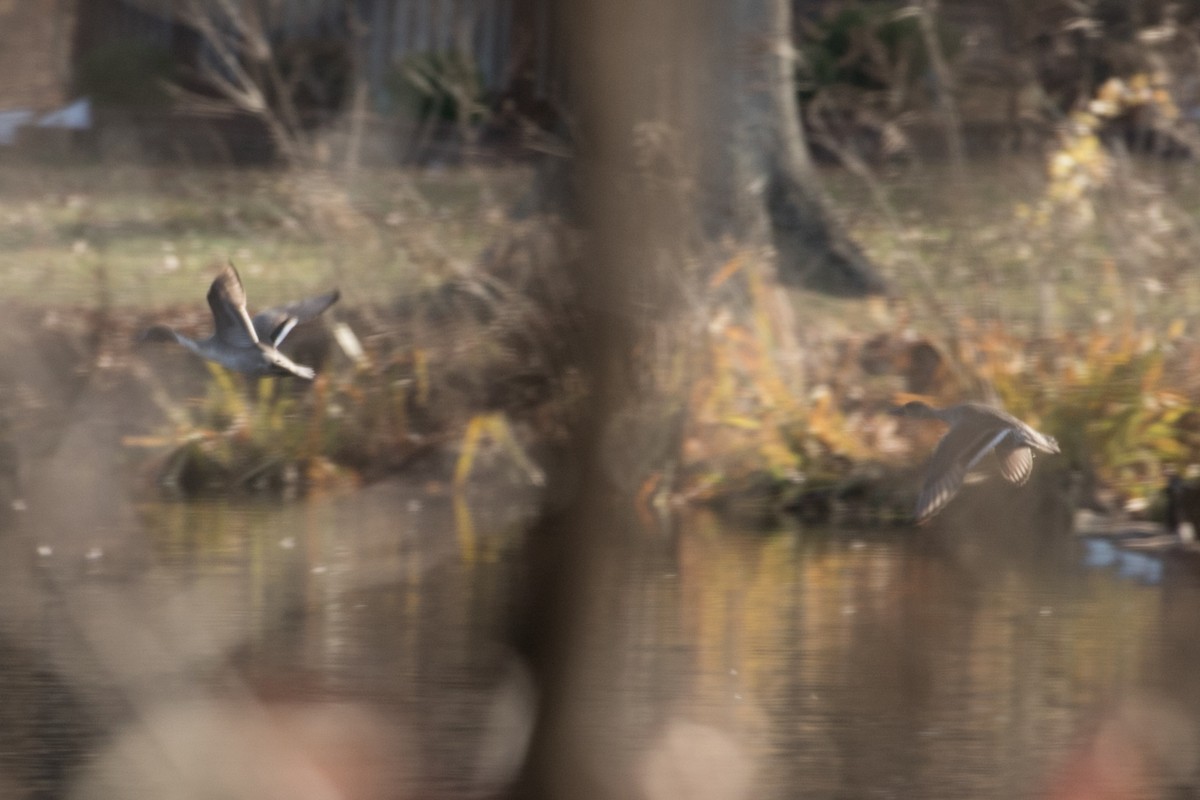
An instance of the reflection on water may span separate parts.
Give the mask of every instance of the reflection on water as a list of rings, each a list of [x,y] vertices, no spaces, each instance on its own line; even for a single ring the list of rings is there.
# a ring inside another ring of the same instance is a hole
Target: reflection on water
[[[700,515],[671,537],[643,535],[615,571],[596,615],[598,708],[605,708],[596,748],[649,797],[681,796],[975,798],[1028,796],[1089,726],[1134,688],[1152,689],[1171,665],[1161,640],[1175,611],[1167,598],[1195,599],[1191,573],[1152,587],[1080,566],[1082,554],[1068,551],[1024,560],[970,552],[971,532],[940,538],[927,531],[731,531]],[[522,510],[488,502],[467,507],[377,486],[349,499],[282,507],[215,504],[164,505],[143,509],[149,554],[118,570],[30,557],[4,591],[4,629],[0,636],[0,795],[10,785],[31,796],[61,796],[70,779],[98,788],[91,796],[137,796],[122,781],[144,786],[193,774],[176,763],[168,774],[141,776],[127,764],[143,730],[162,752],[196,750],[178,730],[217,731],[225,749],[262,754],[270,731],[304,729],[289,746],[324,754],[382,752],[378,760],[340,771],[390,788],[362,790],[355,796],[395,796],[398,786],[448,795],[493,790],[511,775],[527,731],[531,693],[519,662],[503,642],[518,569]],[[327,707],[305,703],[334,703],[349,732],[325,739]],[[249,697],[268,702],[269,714],[242,717]]]
[[[1026,795],[1045,765],[1042,759],[1075,737],[1082,717],[1142,680],[1159,606],[1157,594],[1103,576],[1075,573],[1067,562],[1059,570],[1000,564],[984,576],[965,570],[952,553],[929,547],[924,533],[863,537],[846,534],[721,535],[700,529],[680,540],[676,637],[688,656],[676,666],[682,678],[675,705],[733,719],[763,757],[764,779],[777,796],[1013,797]]]
[[[1083,564],[1092,568],[1113,567],[1119,576],[1149,584],[1156,584],[1162,581],[1164,569],[1163,560],[1159,553],[1133,550],[1119,546],[1119,541],[1113,538],[1101,536],[1082,538],[1081,544],[1084,548]]]

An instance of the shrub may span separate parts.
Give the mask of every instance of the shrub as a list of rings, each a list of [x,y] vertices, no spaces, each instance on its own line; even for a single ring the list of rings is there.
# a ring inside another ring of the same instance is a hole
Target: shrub
[[[97,46],[81,57],[76,68],[75,89],[78,94],[89,96],[98,106],[134,108],[160,108],[168,106],[171,101],[169,87],[174,80],[175,66],[171,53],[166,49],[149,43],[130,40],[120,40]]]

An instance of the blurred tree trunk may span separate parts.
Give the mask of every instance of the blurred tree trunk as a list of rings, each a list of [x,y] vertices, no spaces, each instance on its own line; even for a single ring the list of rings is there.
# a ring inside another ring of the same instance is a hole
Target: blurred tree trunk
[[[641,122],[655,121],[673,129],[680,161],[686,164],[701,193],[693,209],[710,241],[728,235],[739,241],[768,240],[778,253],[778,275],[781,281],[847,297],[886,293],[886,282],[830,212],[827,197],[810,157],[795,93],[792,6],[790,0],[699,0],[698,4],[659,3],[645,15],[662,21],[666,40],[649,44],[638,62],[647,85],[639,112]],[[556,158],[542,165],[534,198],[522,202],[527,210],[570,212],[580,206],[581,190],[566,159]],[[631,169],[639,156],[632,129],[624,146]],[[634,37],[634,22],[622,36]]]
[[[636,771],[626,762],[614,769],[603,744],[629,721],[618,718],[610,695],[621,662],[611,643],[609,596],[617,558],[632,528],[626,516],[630,498],[615,496],[612,465],[604,460],[614,419],[636,390],[630,368],[631,355],[646,336],[648,315],[656,320],[669,303],[661,294],[639,291],[657,252],[673,250],[679,239],[674,216],[657,203],[652,183],[629,177],[638,152],[636,132],[652,119],[663,88],[647,78],[663,67],[684,73],[692,64],[662,57],[675,36],[696,27],[690,0],[573,0],[561,3],[557,22],[571,74],[572,104],[578,146],[572,159],[561,159],[587,235],[587,247],[572,276],[579,289],[578,321],[567,330],[568,348],[591,389],[573,417],[566,446],[550,469],[540,518],[527,535],[524,578],[514,619],[514,643],[528,661],[540,698],[524,772],[509,796],[530,800],[599,800],[642,795],[630,781]],[[619,447],[635,448],[637,444],[622,438]],[[652,278],[648,284],[661,290],[663,283]]]
[[[923,0],[917,16],[933,79],[938,108],[945,134],[951,166],[954,191],[961,193],[965,188],[965,145],[963,140],[961,119],[957,107],[952,75],[941,49],[937,34],[938,0]]]
[[[809,155],[796,98],[792,3],[788,0],[706,0],[708,27],[702,33],[711,56],[700,63],[711,89],[707,118],[695,126],[702,141],[710,221],[721,231],[722,221],[733,223],[729,231],[740,238],[762,229],[778,253],[778,273],[781,280],[840,295],[853,296],[883,293],[887,284],[829,211],[825,194]]]
[[[367,54],[369,46],[369,28],[362,18],[353,0],[345,0],[344,4],[348,33],[352,43],[349,49],[352,71],[352,94],[345,163],[346,174],[351,175],[359,168],[364,135],[370,108],[369,87],[367,72]]]
[[[528,661],[540,699],[527,761],[513,798],[601,798],[645,795],[635,783],[644,764],[611,764],[602,745],[647,731],[629,731],[610,695],[619,683],[620,663],[607,625],[617,559],[634,527],[622,512],[631,506],[616,484],[636,471],[616,464],[609,454],[639,452],[648,436],[622,434],[616,424],[646,390],[647,353],[671,335],[695,337],[694,321],[671,325],[681,295],[694,296],[709,272],[688,273],[686,224],[709,240],[731,234],[742,240],[770,238],[780,253],[780,273],[840,294],[879,292],[884,283],[829,215],[803,141],[791,79],[790,5],[783,0],[664,0],[574,0],[559,7],[570,68],[576,154],[568,160],[569,186],[589,236],[573,277],[580,297],[577,322],[564,334],[590,389],[573,418],[568,442],[549,470],[543,511],[526,542],[525,567],[514,618],[514,643]],[[641,421],[661,421],[650,400]],[[671,765],[678,772],[695,764]]]

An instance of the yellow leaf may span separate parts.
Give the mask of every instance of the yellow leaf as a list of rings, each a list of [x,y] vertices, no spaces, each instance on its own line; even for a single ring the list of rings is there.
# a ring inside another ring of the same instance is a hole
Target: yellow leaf
[[[720,286],[741,270],[745,262],[744,255],[739,253],[725,263],[713,276],[709,282],[710,289],[714,289]]]
[[[125,436],[121,438],[121,445],[128,447],[151,448],[166,446],[175,444],[176,440],[170,437],[158,436]]]

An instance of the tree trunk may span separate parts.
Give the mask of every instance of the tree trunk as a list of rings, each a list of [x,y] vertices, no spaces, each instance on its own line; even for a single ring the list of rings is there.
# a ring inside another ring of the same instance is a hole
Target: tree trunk
[[[646,15],[664,23],[655,28],[671,32],[664,41],[650,44],[639,60],[648,88],[641,92],[640,120],[663,122],[677,134],[678,158],[688,165],[699,191],[694,209],[708,238],[715,240],[727,235],[741,241],[761,239],[775,246],[780,281],[846,297],[886,293],[888,285],[830,212],[827,197],[809,155],[794,88],[795,53],[792,41],[792,9],[790,0],[708,0],[700,4],[657,2]],[[522,200],[523,212],[580,208],[577,184],[569,175],[572,166],[565,159],[551,158],[541,168],[533,198]],[[630,165],[637,158],[634,145],[629,145]]]
[[[582,300],[567,344],[589,386],[558,462],[547,469],[546,506],[529,535],[512,639],[530,667],[540,698],[527,763],[512,796],[531,799],[637,797],[640,788],[603,766],[599,732],[632,723],[618,716],[607,694],[618,667],[606,622],[607,598],[631,524],[620,512],[631,504],[617,490],[620,480],[640,471],[613,462],[608,452],[632,453],[645,448],[648,435],[620,435],[623,415],[633,404],[635,422],[666,418],[637,407],[639,390],[664,393],[642,370],[665,327],[695,338],[695,318],[678,327],[669,323],[683,296],[702,294],[711,274],[686,272],[693,228],[706,236],[769,237],[781,254],[781,273],[845,295],[882,291],[883,283],[828,214],[801,136],[784,35],[791,18],[786,0],[713,0],[699,10],[692,0],[576,0],[566,5],[577,153],[569,162],[571,180],[557,182],[573,189],[587,235],[587,251],[573,277]],[[695,764],[658,763],[664,781]],[[728,765],[715,758],[699,767],[717,777]],[[668,377],[661,382],[682,395],[687,391]]]
[[[934,83],[935,96],[946,139],[955,192],[961,193],[965,188],[965,145],[963,140],[961,118],[958,112],[951,72],[943,54],[937,33],[938,0],[923,0],[917,16]]]
[[[349,0],[344,3],[348,36],[350,40],[350,56],[352,68],[352,88],[347,143],[344,166],[347,176],[352,176],[360,167],[361,151],[370,106],[367,57],[369,28],[360,15],[355,3]]]
[[[581,298],[577,322],[568,330],[568,348],[591,389],[574,416],[566,447],[547,473],[546,498],[540,517],[528,533],[525,556],[526,568],[514,621],[513,642],[526,658],[538,690],[538,706],[526,764],[510,796],[533,800],[603,800],[635,794],[622,780],[601,780],[597,732],[624,723],[595,701],[602,677],[618,669],[597,599],[606,595],[627,522],[618,511],[627,503],[613,499],[603,443],[619,405],[632,394],[627,363],[632,349],[630,320],[639,318],[632,304],[633,273],[664,233],[660,221],[639,217],[635,210],[645,199],[644,187],[627,187],[632,134],[649,103],[643,74],[655,63],[650,44],[669,34],[657,9],[636,0],[572,0],[562,21],[571,64],[580,144],[571,164],[570,186],[578,187],[579,213],[588,232],[588,247],[573,276]]]
[[[709,175],[708,197],[730,198],[709,211],[733,223],[732,233],[741,237],[764,232],[777,251],[779,280],[842,296],[859,296],[886,292],[884,280],[829,212],[827,198],[810,158],[802,127],[794,86],[795,53],[792,41],[792,8],[790,0],[710,0],[706,35],[712,51],[721,55],[700,66],[707,72],[712,90],[709,123],[696,128],[709,141],[700,148],[706,157],[705,174]]]

